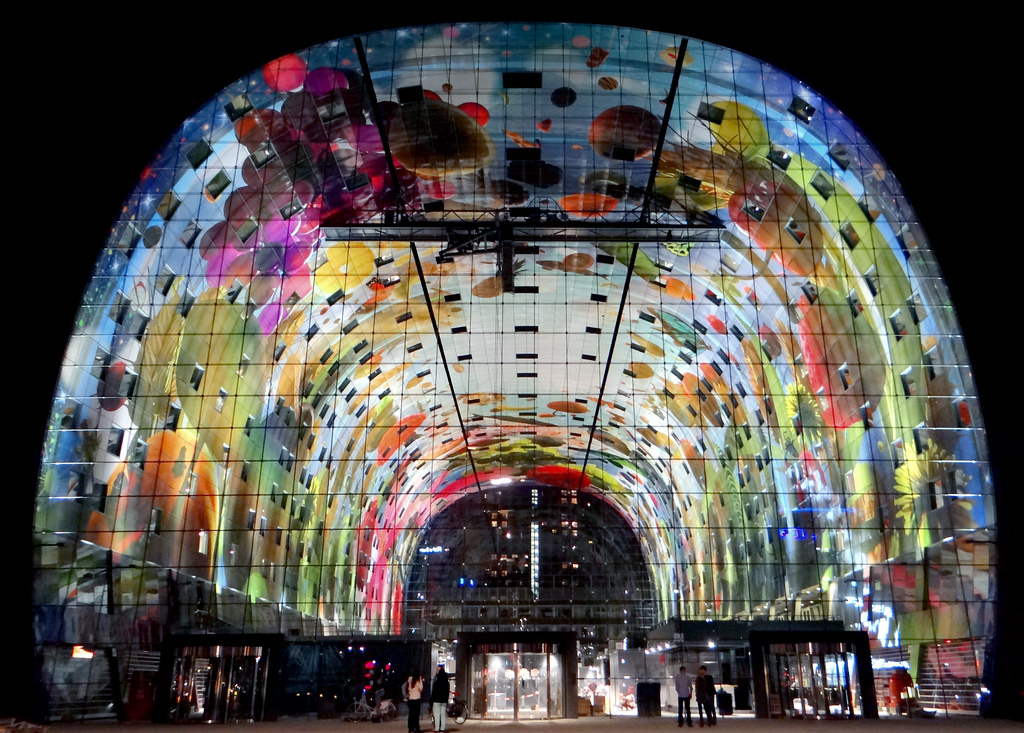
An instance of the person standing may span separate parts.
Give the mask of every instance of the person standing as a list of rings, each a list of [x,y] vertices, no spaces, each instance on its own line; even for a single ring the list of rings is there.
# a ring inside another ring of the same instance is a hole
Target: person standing
[[[675,675],[674,680],[678,701],[678,716],[677,727],[682,727],[684,723],[684,707],[685,709],[685,721],[687,726],[692,727],[691,705],[692,687],[692,681],[686,670],[686,666],[680,666],[678,674]]]
[[[407,682],[407,700],[409,708],[408,727],[409,733],[420,733],[420,716],[422,697],[422,693],[424,684],[422,675],[415,671],[409,678]]]
[[[700,665],[694,687],[698,711],[700,728],[704,726],[703,716],[706,712],[709,727],[716,725],[715,708],[715,684],[712,676],[707,673],[706,665]]]
[[[447,726],[447,719],[446,710],[450,694],[450,686],[449,677],[445,670],[443,663],[439,663],[436,675],[432,683],[429,701],[431,702],[435,733],[444,733]]]

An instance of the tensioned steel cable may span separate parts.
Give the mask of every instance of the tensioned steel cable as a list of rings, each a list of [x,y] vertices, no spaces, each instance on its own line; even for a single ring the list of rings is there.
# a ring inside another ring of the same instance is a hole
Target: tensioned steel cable
[[[405,202],[391,151],[387,134],[376,95],[364,49],[360,38],[356,36],[353,40],[363,74],[363,84],[370,101],[372,113],[380,136],[387,164],[400,214],[405,215]]]
[[[589,432],[587,446],[579,476],[577,490],[581,490],[586,468],[588,464],[605,394],[615,348],[629,291],[629,286],[634,269],[639,246],[638,240],[633,245],[624,283],[614,328],[592,422]],[[641,223],[647,223],[658,165],[667,131],[685,55],[687,42],[684,38],[678,50],[669,93],[666,99],[666,108],[652,160],[652,165],[641,212]]]
[[[669,92],[665,101],[666,107],[654,152],[652,156],[652,163],[641,212],[641,219],[642,223],[648,223],[650,206],[660,158],[663,148],[669,125],[687,46],[687,39],[684,38],[678,47],[676,60]]]
[[[429,291],[415,242],[410,242],[410,247],[417,270],[436,340],[439,353],[453,399],[456,412],[473,475],[478,491],[482,491],[477,470],[470,446],[469,437],[461,411],[448,362],[430,297]]]

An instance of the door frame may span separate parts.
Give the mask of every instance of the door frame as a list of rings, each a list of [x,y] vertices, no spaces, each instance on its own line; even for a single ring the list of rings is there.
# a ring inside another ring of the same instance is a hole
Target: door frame
[[[856,662],[863,719],[878,718],[878,710],[871,661],[869,639],[866,631],[790,630],[751,630],[750,637],[751,666],[753,677],[755,716],[759,718],[770,718],[768,682],[766,670],[766,662],[772,644],[806,644],[810,643],[845,644],[852,647]]]
[[[267,662],[261,721],[277,720],[278,708],[279,678],[284,634],[252,634],[222,633],[218,634],[192,634],[168,635],[163,641],[156,687],[156,699],[153,712],[153,723],[170,723],[171,711],[170,698],[174,682],[173,677],[175,662],[186,647],[210,647],[217,646],[235,648],[261,646],[267,656]]]
[[[456,689],[463,691],[465,702],[469,704],[470,697],[472,656],[476,653],[483,653],[483,647],[499,644],[529,644],[544,643],[552,646],[551,655],[559,655],[561,663],[562,706],[561,718],[578,718],[577,687],[577,638],[575,632],[510,631],[506,632],[462,632],[457,635],[456,667]]]

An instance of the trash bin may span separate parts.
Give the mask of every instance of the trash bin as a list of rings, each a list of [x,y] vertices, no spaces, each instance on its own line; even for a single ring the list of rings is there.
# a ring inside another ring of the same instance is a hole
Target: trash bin
[[[636,702],[638,717],[660,717],[661,713],[660,688],[660,683],[654,682],[649,682],[645,683],[638,683],[636,690]]]
[[[732,698],[733,706],[738,710],[747,710],[751,709],[751,689],[746,682],[746,680],[740,680],[739,683],[732,692]]]
[[[716,695],[718,712],[722,715],[731,715],[733,712],[733,699],[731,694],[725,690],[719,690]]]
[[[741,680],[734,690],[734,705],[737,710],[749,710],[751,707],[749,689],[745,680]]]
[[[336,708],[336,700],[329,698],[327,699],[319,699],[317,707],[317,719],[328,719],[341,717]]]

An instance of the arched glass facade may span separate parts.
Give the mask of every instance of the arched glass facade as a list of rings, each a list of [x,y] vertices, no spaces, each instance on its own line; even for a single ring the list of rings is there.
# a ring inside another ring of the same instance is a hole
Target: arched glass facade
[[[35,513],[37,643],[118,647],[125,665],[170,633],[225,631],[326,637],[446,635],[462,630],[571,628],[606,640],[645,632],[671,620],[835,620],[870,633],[880,660],[923,647],[923,661],[955,649],[956,678],[976,687],[993,627],[995,518],[984,431],[958,326],[927,240],[888,166],[841,111],[784,72],[730,49],[667,33],[593,25],[498,23],[408,28],[345,38],[282,57],[232,84],[187,119],[146,169],[97,261],[71,337],[50,421]]]

